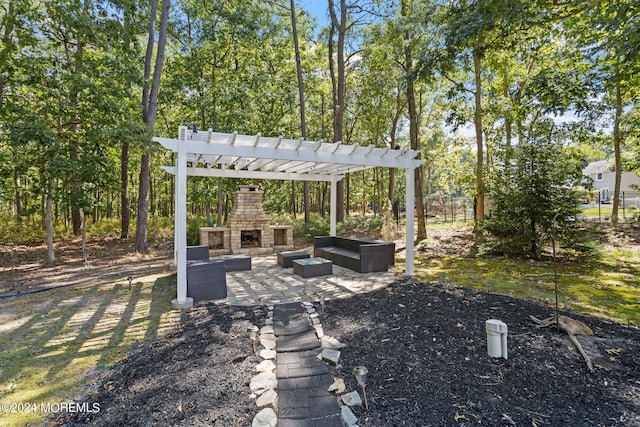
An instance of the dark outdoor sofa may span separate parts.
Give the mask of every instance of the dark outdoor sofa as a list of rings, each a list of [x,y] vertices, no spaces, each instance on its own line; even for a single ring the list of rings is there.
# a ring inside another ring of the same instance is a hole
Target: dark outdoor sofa
[[[389,266],[394,265],[395,245],[393,242],[388,242],[365,238],[356,238],[322,236],[314,238],[314,256],[324,258],[330,260],[335,264],[361,273],[376,272],[384,272],[388,271]]]

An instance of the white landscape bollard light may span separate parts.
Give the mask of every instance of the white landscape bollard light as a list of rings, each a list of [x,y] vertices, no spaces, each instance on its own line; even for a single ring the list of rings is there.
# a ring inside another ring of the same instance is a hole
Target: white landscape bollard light
[[[355,376],[358,383],[362,388],[364,404],[366,409],[368,409],[368,405],[367,401],[365,388],[366,382],[366,376],[369,372],[365,366],[358,366],[353,369],[353,375]]]
[[[256,325],[252,325],[246,330],[249,332],[249,336],[252,343],[252,347],[254,354],[256,351],[256,342],[258,338],[258,333],[259,329]]]
[[[503,357],[504,359],[508,359],[507,341],[508,327],[504,322],[496,319],[490,319],[485,322],[487,337],[487,349],[489,357]]]

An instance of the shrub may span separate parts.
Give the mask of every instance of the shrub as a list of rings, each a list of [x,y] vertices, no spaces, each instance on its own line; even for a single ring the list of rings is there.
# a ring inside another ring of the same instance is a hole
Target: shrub
[[[294,229],[296,233],[305,237],[307,241],[313,241],[314,236],[328,236],[330,233],[330,218],[312,214],[308,223],[305,223],[304,220],[297,220],[294,224]],[[343,223],[337,223],[337,234],[342,234],[344,229]]]
[[[557,245],[577,250],[586,249],[582,243],[584,234],[581,224],[577,219],[579,214],[580,194],[567,185],[578,179],[581,173],[578,161],[565,153],[561,146],[543,138],[538,138],[530,142],[522,142],[513,148],[513,162],[507,166],[495,177],[489,196],[494,206],[493,217],[484,221],[483,228],[486,232],[480,248],[484,252],[519,257],[540,258],[545,247],[551,242],[551,238],[555,235]]]
[[[191,245],[191,246],[200,244],[200,228],[207,226],[206,222],[206,218],[195,217],[187,218],[187,245]]]

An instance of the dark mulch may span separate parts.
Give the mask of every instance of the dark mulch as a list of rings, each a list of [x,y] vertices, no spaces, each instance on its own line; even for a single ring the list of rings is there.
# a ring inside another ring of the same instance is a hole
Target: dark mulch
[[[398,282],[381,291],[327,303],[326,313],[320,316],[326,333],[347,344],[335,373],[345,379],[348,392],[357,388],[351,372],[356,365],[365,365],[370,371],[366,388],[370,409],[354,408],[360,426],[618,426],[640,426],[640,329],[599,319],[576,315],[570,316],[587,324],[595,331],[596,337],[578,337],[595,365],[595,372],[589,372],[581,356],[566,336],[550,329],[535,329],[528,316],[551,317],[552,311],[543,305],[499,295],[424,283]],[[134,426],[173,425],[189,426],[210,425],[224,426],[249,425],[257,411],[248,386],[258,357],[250,354],[246,328],[252,322],[262,325],[266,316],[265,308],[238,308],[209,304],[185,314],[181,330],[163,338],[136,346],[127,359],[96,380],[94,389],[86,394],[85,401],[100,403],[101,413],[62,419],[66,425]],[[485,320],[498,318],[509,326],[509,359],[491,359],[486,354]]]
[[[256,412],[255,399],[250,398],[249,380],[255,374],[254,369],[261,359],[253,354],[247,332],[249,325],[263,323],[267,313],[266,307],[231,307],[223,305],[207,304],[183,313],[180,329],[164,337],[134,346],[127,358],[105,373],[95,378],[82,400],[90,405],[97,403],[100,407],[97,413],[77,413],[61,417],[51,423],[69,426],[80,425],[117,426],[249,426]]]
[[[348,344],[342,353],[342,374],[351,389],[356,389],[355,379],[349,374],[354,366],[365,365],[370,373],[366,388],[370,405],[369,411],[356,408],[360,426],[460,426],[464,425],[575,426],[640,426],[640,329],[575,314],[570,316],[588,324],[595,333],[594,337],[578,337],[594,364],[595,372],[589,372],[584,361],[567,336],[552,330],[534,328],[529,315],[544,319],[554,313],[545,306],[505,296],[464,289],[419,283],[397,283],[375,295],[360,295],[348,300],[330,302],[323,323],[325,332]],[[508,325],[508,360],[487,357],[485,321],[491,318],[500,319]]]

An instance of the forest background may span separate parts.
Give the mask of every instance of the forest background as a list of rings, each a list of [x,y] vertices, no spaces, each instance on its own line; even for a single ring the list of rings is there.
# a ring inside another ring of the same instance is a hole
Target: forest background
[[[4,245],[46,240],[53,261],[55,237],[86,234],[87,225],[98,224],[125,239],[135,235],[137,251],[147,250],[149,222],[173,217],[174,179],[158,167],[174,163],[174,156],[150,141],[152,136],[174,136],[180,124],[203,129],[356,144],[419,149],[424,163],[415,175],[418,239],[426,238],[425,215],[430,201],[460,196],[476,202],[473,214],[480,223],[484,217],[484,197],[499,191],[528,165],[522,158],[546,158],[562,171],[559,182],[579,186],[582,163],[610,158],[615,171],[640,171],[640,115],[637,104],[640,82],[640,3],[634,0],[605,1],[449,1],[407,0],[388,2],[357,0],[327,0],[323,27],[301,6],[285,0],[260,1],[114,0],[4,0],[0,1],[0,240]],[[338,188],[338,220],[355,213],[387,212],[395,201],[402,207],[404,179],[391,170],[375,169],[347,175]],[[288,183],[264,181],[265,207],[272,215],[309,223],[328,212],[328,187],[322,183]],[[238,180],[190,178],[188,189],[189,226],[224,224]],[[619,193],[614,194],[611,222],[617,224]]]

